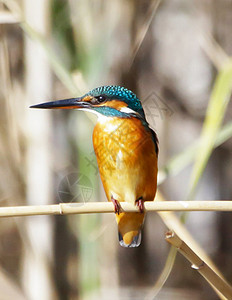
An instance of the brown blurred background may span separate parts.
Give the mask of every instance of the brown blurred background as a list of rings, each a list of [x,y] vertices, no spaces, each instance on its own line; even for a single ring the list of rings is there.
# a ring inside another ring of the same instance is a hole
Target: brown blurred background
[[[64,202],[106,201],[97,168],[91,137],[95,119],[82,112],[29,110],[30,105],[51,100],[78,96],[95,87],[102,85],[118,84],[133,90],[142,101],[148,121],[157,132],[160,142],[159,170],[168,170],[168,161],[192,145],[200,135],[215,78],[218,73],[218,66],[232,54],[232,0],[204,1],[165,0],[161,1],[115,0],[66,0],[27,0],[21,1],[5,0],[0,2],[0,165],[0,194],[1,206],[50,204]],[[123,249],[118,245],[116,223],[112,214],[71,216],[0,218],[0,299],[62,299],[154,299],[150,293],[165,264],[169,249],[164,239],[166,228],[159,216],[151,212],[147,217],[141,246],[137,249]],[[232,283],[232,213],[195,212],[188,215],[186,225],[193,236],[214,261],[227,279]],[[199,182],[195,200],[232,200],[231,138],[215,149]],[[215,293],[207,283],[189,264],[184,258],[178,255],[170,276],[155,299],[218,299]],[[173,176],[167,172],[160,188],[166,200],[187,200],[192,164],[185,165],[180,162]],[[231,122],[232,106],[228,105],[224,122]]]

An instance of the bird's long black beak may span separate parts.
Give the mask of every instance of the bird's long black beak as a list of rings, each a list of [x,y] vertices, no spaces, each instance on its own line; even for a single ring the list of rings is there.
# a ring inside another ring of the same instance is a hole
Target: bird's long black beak
[[[49,109],[72,109],[85,108],[89,107],[89,103],[82,100],[84,99],[80,98],[70,98],[72,99],[67,99],[55,101],[38,104],[30,106],[30,108],[34,108]]]

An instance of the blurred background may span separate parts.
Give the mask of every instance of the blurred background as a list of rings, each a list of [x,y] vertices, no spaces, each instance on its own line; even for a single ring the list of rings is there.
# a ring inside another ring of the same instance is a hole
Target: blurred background
[[[232,45],[232,0],[204,1],[165,0],[161,1],[115,0],[36,0],[0,0],[0,7],[0,176],[0,206],[53,204],[63,202],[106,201],[98,171],[91,138],[95,120],[90,114],[74,111],[52,111],[30,110],[29,106],[37,103],[79,96],[96,86],[116,84],[124,86],[135,92],[142,101],[148,121],[158,135],[160,143],[159,168],[159,189],[166,200],[232,200],[232,143],[230,138],[232,134],[232,107],[230,103],[232,69],[231,65]],[[115,219],[113,214],[0,218],[0,299],[114,299],[219,299],[207,282],[178,254],[173,267],[167,260],[170,247],[163,238],[167,228],[158,214],[149,212],[145,223],[142,245],[137,249],[124,249],[119,246]],[[232,283],[232,213],[193,212],[185,216],[187,228],[198,243],[214,261],[228,281]],[[157,285],[158,279],[166,263],[170,266],[170,274]]]

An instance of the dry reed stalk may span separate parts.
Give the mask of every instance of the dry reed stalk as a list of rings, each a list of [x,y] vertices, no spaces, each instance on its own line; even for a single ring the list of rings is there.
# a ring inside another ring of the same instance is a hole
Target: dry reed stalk
[[[100,213],[114,213],[114,205],[110,202],[90,202],[88,203],[63,203],[51,205],[36,205],[24,206],[2,207],[0,209],[0,217],[32,216],[39,215],[60,215],[77,214]],[[153,202],[145,202],[144,204],[146,212],[159,211],[157,212],[166,211],[232,211],[232,201],[155,201]],[[138,208],[132,204],[124,202],[121,202],[122,211],[129,212],[138,212]]]
[[[162,220],[165,224],[169,230],[173,230],[182,240],[186,241],[193,251],[197,253],[210,267],[213,271],[223,278],[223,275],[205,251],[197,242],[192,236],[181,221],[180,220],[175,214],[175,213],[170,211],[168,212],[160,212],[162,211],[158,212],[158,213]],[[157,195],[157,199],[160,201],[166,201],[163,197],[159,190],[158,189]],[[161,287],[158,282],[154,285],[154,290],[158,291]],[[216,290],[216,291],[221,300],[226,300],[226,298],[220,293]],[[170,270],[167,271],[168,268],[166,268],[166,272],[170,273]],[[164,281],[162,285],[163,285],[165,281]]]
[[[30,248],[24,247],[23,272],[22,278],[24,290],[27,298],[33,300],[46,299],[48,300],[54,298],[55,290],[51,272],[52,246],[52,222],[51,218],[36,218],[29,218],[25,220],[25,233],[31,246]],[[38,204],[48,204],[52,196],[52,174],[50,166],[51,160],[51,136],[52,130],[51,117],[48,112],[41,114],[27,109],[27,129],[26,133],[28,138],[27,151],[27,176],[26,180],[27,184],[27,203],[31,205]],[[25,68],[25,89],[26,93],[27,107],[34,101],[40,101],[37,99],[46,99],[51,97],[52,89],[52,78],[48,60],[44,51],[40,46],[27,36],[25,36],[24,58]],[[23,5],[24,11],[20,13],[24,16],[26,23],[48,41],[50,28],[50,1],[44,0],[38,1],[24,0]],[[40,181],[40,186],[37,185]]]
[[[176,235],[173,231],[169,231],[166,235],[166,241],[169,242],[172,246],[176,247],[179,252],[187,259],[191,262],[192,266],[192,268],[198,271],[208,282],[215,290],[219,291],[222,295],[228,299],[232,299],[232,287],[221,277],[210,268],[191,248]]]

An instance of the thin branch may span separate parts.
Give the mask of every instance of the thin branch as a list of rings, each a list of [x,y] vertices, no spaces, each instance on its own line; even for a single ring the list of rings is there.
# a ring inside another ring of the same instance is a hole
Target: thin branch
[[[96,213],[114,213],[114,205],[110,202],[92,202],[86,203],[63,203],[52,205],[26,206],[0,207],[0,217],[30,216],[37,215],[52,215],[73,214]],[[159,201],[152,202],[145,202],[145,210],[149,212],[154,211],[232,211],[232,201],[165,201],[167,202]],[[124,202],[120,202],[122,211],[127,212],[138,212],[138,208],[132,204]]]
[[[157,1],[153,1],[148,9],[147,15],[144,22],[140,27],[135,39],[132,50],[130,62],[130,69],[140,48],[144,39],[151,24],[157,10],[161,1],[162,0],[155,0]]]
[[[164,283],[168,278],[172,270],[175,260],[177,252],[177,250],[175,247],[171,247],[164,266],[163,270],[160,275],[154,286],[145,297],[145,300],[152,300],[156,297],[163,287]]]
[[[178,249],[178,250],[184,257],[190,261],[192,265],[191,267],[196,270],[207,280],[210,285],[228,299],[232,299],[232,287],[222,278],[211,269],[195,252],[172,231],[169,231],[166,235],[166,241]]]

